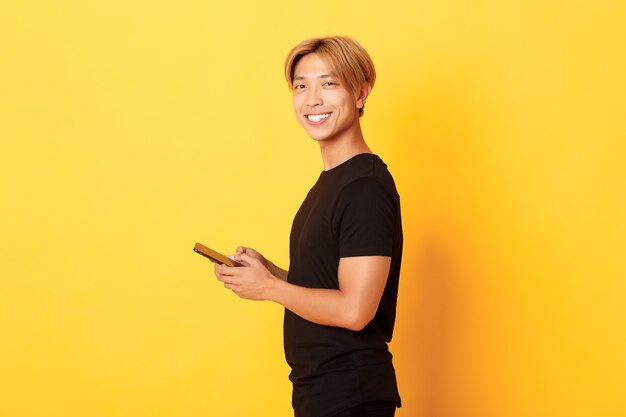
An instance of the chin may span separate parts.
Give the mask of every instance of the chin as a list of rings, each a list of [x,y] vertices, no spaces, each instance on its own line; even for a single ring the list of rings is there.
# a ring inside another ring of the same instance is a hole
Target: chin
[[[307,130],[306,131],[307,135],[312,139],[315,140],[319,140],[325,137],[325,135],[318,134],[320,133],[318,132],[311,132]]]
[[[327,135],[319,135],[321,134],[313,135],[309,134],[309,137],[313,140],[318,142],[328,140],[330,137]]]

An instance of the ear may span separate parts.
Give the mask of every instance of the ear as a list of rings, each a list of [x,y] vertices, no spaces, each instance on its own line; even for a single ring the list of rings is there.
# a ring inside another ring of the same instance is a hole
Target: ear
[[[370,93],[372,89],[371,84],[367,82],[362,85],[356,100],[356,104],[358,109],[362,109],[364,107],[366,100]]]

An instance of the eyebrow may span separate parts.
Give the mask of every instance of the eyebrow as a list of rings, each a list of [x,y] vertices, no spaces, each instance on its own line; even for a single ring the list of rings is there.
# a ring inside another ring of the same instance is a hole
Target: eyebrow
[[[323,78],[336,77],[338,76],[334,73],[330,73],[326,74],[322,74],[317,77],[318,78]],[[303,80],[307,77],[301,76],[295,76],[293,81],[298,80]]]

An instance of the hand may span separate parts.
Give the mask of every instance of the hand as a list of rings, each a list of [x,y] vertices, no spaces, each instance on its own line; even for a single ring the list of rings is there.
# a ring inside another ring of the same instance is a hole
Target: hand
[[[223,265],[215,264],[215,275],[219,281],[224,282],[224,287],[231,290],[241,298],[255,300],[266,300],[274,280],[279,279],[272,275],[260,259],[250,256],[245,250],[246,248],[240,252],[238,247],[239,255],[235,258],[245,266],[240,267],[230,267]],[[260,256],[264,260],[262,256],[256,252],[253,252]]]
[[[273,268],[273,263],[269,261],[261,254],[255,250],[247,247],[239,246],[236,251],[232,258],[238,262],[242,263],[242,264],[246,265],[245,261],[241,257],[241,255],[245,254],[252,258],[253,258],[261,262],[262,265],[271,272]]]

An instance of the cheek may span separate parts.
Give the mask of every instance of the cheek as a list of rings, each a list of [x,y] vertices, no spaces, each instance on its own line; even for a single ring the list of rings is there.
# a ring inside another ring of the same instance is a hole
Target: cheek
[[[298,99],[294,97],[292,101],[293,108],[296,114],[298,114],[299,113],[299,109],[300,107]]]
[[[352,96],[343,91],[337,91],[327,96],[327,102],[332,103],[337,108],[350,108],[356,106],[356,102]]]
[[[300,109],[301,107],[299,103],[294,99],[293,102],[293,106],[294,114],[298,123],[303,126],[305,126],[305,122],[304,122],[300,113]]]
[[[298,114],[302,106],[302,98],[303,97],[294,95],[294,96],[292,100],[293,107],[296,114]]]

